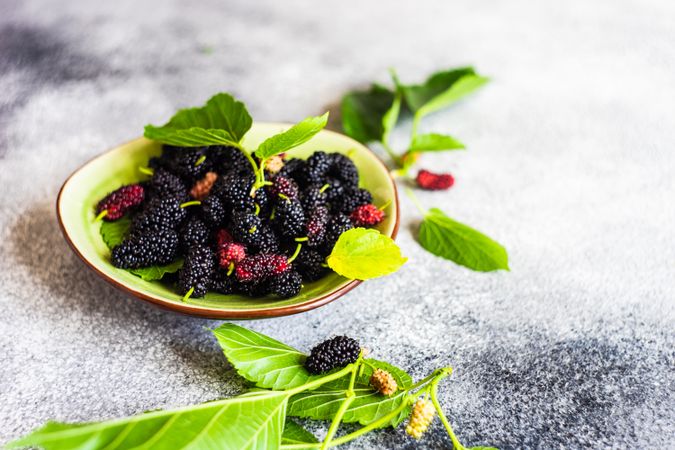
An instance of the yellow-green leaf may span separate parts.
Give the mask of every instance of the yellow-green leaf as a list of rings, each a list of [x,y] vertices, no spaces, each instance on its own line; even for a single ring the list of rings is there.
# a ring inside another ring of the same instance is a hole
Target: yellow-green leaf
[[[407,260],[401,253],[400,249],[391,238],[380,233],[375,229],[355,228],[342,233],[327,260],[329,267],[337,273],[349,279],[365,280],[390,274],[398,270]]]
[[[327,112],[321,116],[307,118],[281,133],[275,135],[265,140],[258,148],[255,153],[258,158],[264,159],[289,150],[306,142],[310,139],[325,127],[327,123],[329,113]]]

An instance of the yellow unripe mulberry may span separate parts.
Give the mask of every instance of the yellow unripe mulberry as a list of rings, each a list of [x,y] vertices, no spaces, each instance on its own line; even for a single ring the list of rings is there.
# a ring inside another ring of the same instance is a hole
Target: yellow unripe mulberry
[[[380,393],[386,396],[390,396],[397,391],[398,387],[397,383],[393,376],[387,371],[377,368],[373,373],[370,379],[370,385]]]
[[[416,439],[420,439],[423,434],[427,430],[435,415],[435,410],[431,401],[422,399],[418,399],[414,406],[405,432]]]

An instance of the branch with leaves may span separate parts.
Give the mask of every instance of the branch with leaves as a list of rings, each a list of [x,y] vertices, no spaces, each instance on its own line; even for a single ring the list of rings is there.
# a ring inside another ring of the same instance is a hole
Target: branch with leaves
[[[449,107],[485,85],[490,79],[480,75],[470,66],[434,73],[422,84],[403,84],[392,69],[393,89],[376,83],[369,90],[351,92],[344,96],[341,103],[342,125],[346,134],[365,144],[378,142],[389,156],[395,168],[393,175],[408,179],[408,173],[423,153],[460,150],[467,148],[463,143],[451,135],[436,133],[419,133],[422,119],[433,113]],[[508,255],[503,246],[482,233],[449,217],[437,208],[426,210],[419,202],[410,189],[406,191],[423,215],[418,237],[420,244],[429,252],[476,271],[508,270]],[[412,125],[409,143],[404,151],[396,152],[391,146],[390,135],[402,117],[412,115]]]
[[[350,442],[367,433],[386,427],[396,428],[408,418],[407,433],[416,438],[421,438],[436,413],[444,426],[455,450],[466,449],[457,438],[438,401],[437,392],[439,382],[451,373],[451,368],[441,368],[415,383],[405,371],[386,362],[365,358],[363,350],[355,362],[321,375],[312,375],[304,368],[305,354],[272,338],[233,324],[224,324],[212,331],[230,363],[238,373],[253,385],[251,390],[239,396],[178,409],[154,411],[125,418],[93,423],[73,424],[50,422],[26,436],[8,444],[8,448],[39,447],[48,450],[148,449],[153,448],[192,449],[328,449]],[[329,427],[322,442],[290,417],[296,417],[326,421]],[[385,390],[375,381],[388,373],[390,390]],[[359,424],[360,428],[345,433],[341,433],[344,423]],[[473,450],[490,450],[490,447],[472,447]]]

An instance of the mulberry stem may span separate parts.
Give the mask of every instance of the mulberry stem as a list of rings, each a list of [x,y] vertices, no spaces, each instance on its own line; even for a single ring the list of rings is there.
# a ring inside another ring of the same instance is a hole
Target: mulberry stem
[[[298,238],[294,238],[295,242],[305,242],[309,240],[309,238],[307,237],[300,237]]]
[[[231,275],[234,270],[235,266],[233,262],[231,262],[228,267],[227,275],[228,277],[231,276]]]
[[[433,404],[439,416],[439,418],[443,424],[453,444],[454,450],[460,450],[464,449],[464,448],[454,433],[452,428],[449,422],[445,416],[439,403],[437,397],[437,387],[440,380],[446,377],[451,371],[446,370],[442,370],[431,383],[430,396]]]
[[[254,203],[255,209],[255,215],[258,216],[260,212],[260,207],[258,203]]]
[[[138,168],[139,172],[149,176],[153,176],[154,174],[154,170],[151,168],[143,166],[139,166]]]
[[[191,206],[196,206],[201,205],[201,201],[195,200],[191,201],[190,201],[180,204],[180,208],[185,208]]]
[[[381,211],[383,211],[393,203],[391,202],[393,201],[389,200],[388,201],[384,203],[381,207],[377,208]]]
[[[335,415],[324,440],[321,447],[321,450],[326,450],[330,445],[332,439],[337,431],[345,413],[355,398],[354,387],[356,377],[362,358],[362,352],[361,352],[354,366],[351,374],[350,381],[347,391],[345,393],[346,398],[342,403]]]
[[[187,292],[182,299],[183,302],[186,302],[190,297],[194,291],[194,287],[191,287]]]
[[[94,220],[94,224],[95,223],[102,220],[103,218],[107,216],[108,212],[107,208],[106,210],[101,211],[96,217]]]
[[[203,155],[198,158],[199,159],[195,162],[194,166],[196,167],[200,165],[205,162],[206,158],[206,155]]]
[[[299,242],[294,253],[287,261],[287,263],[291,263],[296,259],[300,252],[302,247],[302,244],[300,243]]]
[[[327,183],[328,184],[324,184],[320,189],[319,192],[322,193],[324,192],[331,187],[331,185]]]

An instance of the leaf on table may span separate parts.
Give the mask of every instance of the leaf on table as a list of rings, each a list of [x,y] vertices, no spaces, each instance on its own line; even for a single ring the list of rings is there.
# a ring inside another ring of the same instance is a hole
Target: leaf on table
[[[332,270],[346,278],[364,280],[387,275],[396,271],[408,260],[401,255],[400,249],[391,238],[382,234],[378,230],[362,228],[354,228],[341,234],[331,253],[327,259],[327,263]]]
[[[128,233],[131,226],[131,219],[126,216],[114,221],[104,221],[101,223],[100,232],[102,238],[104,242],[111,250],[116,246],[122,243]]]
[[[213,145],[237,145],[252,125],[252,119],[243,103],[235,99],[229,93],[219,93],[210,98],[204,106],[179,110],[164,126],[146,125],[144,134],[146,138],[172,145],[189,147]]]
[[[251,330],[230,323],[226,323],[212,330],[226,357],[240,375],[262,388],[281,389],[289,389],[301,385],[314,378],[304,369],[305,354],[293,348],[271,338]]]
[[[365,143],[382,140],[384,133],[384,127],[383,120],[388,111],[391,109],[395,98],[394,92],[380,85],[374,85],[367,91],[357,91],[351,92],[344,96],[341,103],[342,128],[347,135],[360,142]],[[393,119],[393,113],[389,116]]]
[[[282,445],[294,445],[318,443],[318,439],[310,432],[296,422],[290,419],[286,419],[281,441]]]
[[[128,271],[141,278],[146,281],[153,281],[162,279],[167,273],[174,273],[181,269],[184,262],[182,258],[179,258],[174,261],[166,265],[160,266],[153,266],[136,269],[129,269]]]
[[[288,129],[265,140],[258,148],[255,153],[256,157],[263,159],[285,152],[308,141],[310,139],[325,127],[328,119],[328,112],[320,116],[307,118]]]
[[[108,421],[83,424],[67,424],[51,422],[14,442],[8,444],[8,448],[35,446],[48,450],[94,450],[108,448],[119,450],[147,448],[188,449],[272,449],[280,446],[285,415],[289,396],[284,392],[267,391],[256,395],[237,397],[179,409],[154,412]]]
[[[465,149],[465,145],[463,143],[451,136],[433,133],[428,134],[423,134],[414,136],[409,151],[412,152],[434,152],[441,151]]]
[[[451,219],[447,215],[437,208],[431,208],[420,225],[419,234],[419,242],[425,249],[434,254],[474,270],[486,272],[500,269],[509,270],[507,252],[503,246],[475,229]]]
[[[408,85],[403,85],[393,73],[393,78],[398,91],[402,93],[406,106],[413,112],[417,111],[431,100],[449,89],[460,79],[465,76],[477,75],[475,71],[472,67],[462,67],[453,69],[437,72],[428,77],[426,81],[420,84]]]

